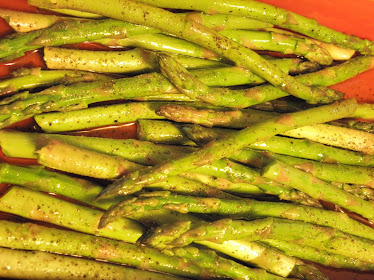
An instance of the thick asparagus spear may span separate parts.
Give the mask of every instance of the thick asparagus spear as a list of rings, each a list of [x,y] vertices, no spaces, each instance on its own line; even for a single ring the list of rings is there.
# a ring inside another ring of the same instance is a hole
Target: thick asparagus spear
[[[213,51],[234,62],[238,65],[249,69],[275,86],[283,89],[292,94],[308,101],[316,103],[321,102],[329,102],[341,98],[338,92],[317,88],[312,88],[302,85],[293,78],[283,72],[273,64],[247,48],[194,21],[182,17],[165,10],[151,6],[128,0],[119,3],[115,1],[104,3],[97,2],[94,6],[87,2],[73,0],[57,2],[58,1],[36,0],[32,0],[28,3],[46,8],[57,7],[75,9],[101,14],[105,16],[127,21],[132,23],[145,25],[154,28],[159,29],[163,32],[172,34],[176,36],[192,42]],[[133,12],[130,13],[123,12],[123,7]],[[146,12],[146,17],[143,16]]]
[[[207,271],[190,262],[184,260],[175,256],[168,256],[158,251],[145,247],[105,238],[81,233],[42,226],[30,223],[23,223],[23,224],[2,220],[0,222],[0,246],[10,248],[28,250],[39,250],[57,253],[91,258],[108,261],[114,263],[118,263],[144,269],[159,271],[190,278],[198,278],[203,275],[210,275]],[[12,232],[11,236],[8,232]]]
[[[172,175],[176,175],[187,171],[213,162],[221,158],[224,158],[250,144],[267,139],[276,134],[281,133],[296,127],[320,122],[324,122],[348,116],[354,112],[356,107],[356,101],[351,99],[338,103],[289,114],[255,125],[240,131],[232,136],[216,142],[213,142],[205,148],[186,156],[171,162],[166,163],[150,169],[145,172],[140,172],[140,174],[130,174],[118,180],[113,184],[105,189],[99,197],[104,198],[114,196],[117,194],[125,194],[121,191],[127,187],[134,190],[139,190],[147,184],[151,184]]]
[[[374,242],[374,229],[350,218],[347,214],[306,206],[289,203],[259,201],[251,199],[232,200],[228,199],[222,199],[210,197],[204,198],[172,194],[168,192],[155,192],[139,196],[137,199],[127,200],[120,202],[122,211],[120,216],[130,216],[134,213],[164,208],[183,213],[195,213],[214,214],[235,219],[245,219],[250,220],[269,217],[281,218],[300,221],[333,228],[349,234],[373,240]]]
[[[21,187],[13,186],[9,191],[0,198],[0,210],[4,212],[21,216],[33,220],[46,222],[89,234],[106,237],[131,243],[136,243],[143,233],[143,227],[133,220],[122,218],[113,221],[109,227],[98,229],[98,223],[103,213],[103,211],[93,209],[89,207],[77,205],[40,192],[26,189]]]
[[[278,181],[305,192],[315,199],[319,199],[331,202],[358,214],[372,221],[374,220],[374,207],[373,203],[361,199],[324,181],[318,179],[311,174],[278,161],[271,162],[264,168],[263,175],[264,177]]]
[[[354,49],[364,54],[373,54],[374,46],[372,42],[364,39],[360,39],[355,36],[348,35],[319,24],[317,21],[277,7],[264,3],[252,0],[246,1],[231,0],[224,3],[211,0],[186,2],[182,1],[175,1],[171,2],[166,0],[161,1],[151,0],[141,0],[140,2],[149,4],[164,8],[185,9],[189,9],[201,11],[209,14],[214,13],[231,14],[243,16],[260,20],[288,29],[292,30],[327,43],[331,43]]]
[[[16,11],[5,9],[0,9],[0,17],[6,20],[9,25],[17,32],[25,33],[36,30],[46,28],[58,22],[69,19],[68,18],[54,15],[46,15],[34,13],[28,13],[20,11]]]
[[[309,223],[273,218],[267,218],[258,220],[248,221],[224,219],[209,223],[198,225],[185,222],[186,227],[190,226],[192,228],[184,232],[179,237],[168,244],[168,247],[184,247],[192,242],[208,240],[220,243],[226,240],[244,239],[249,240],[260,240],[273,239],[291,242],[295,242],[300,245],[314,247],[318,249],[360,260],[366,262],[373,263],[373,259],[374,241],[344,233],[337,230],[326,227],[314,225]],[[154,238],[158,238],[158,234],[169,234],[155,231],[153,235],[149,237],[150,242]]]
[[[141,169],[143,166],[140,165],[127,160],[120,157],[101,154],[75,147],[54,139],[50,140],[46,139],[46,143],[40,144],[41,148],[37,151],[39,163],[50,168],[78,174],[95,178],[108,179],[113,179],[133,171]]]
[[[109,51],[92,51],[62,48],[60,47],[46,47],[44,50],[44,59],[49,69],[62,69],[85,70],[97,72],[123,73],[158,69],[157,56],[153,53],[138,49],[117,52]],[[174,57],[185,67],[191,70],[192,74],[199,77],[204,83],[214,86],[231,86],[247,84],[260,84],[265,82],[262,78],[243,68],[239,67],[232,67],[217,61],[186,56],[178,55]],[[272,61],[286,73],[294,74],[298,74],[306,72],[312,72],[320,68],[316,63],[302,61],[296,58],[291,59],[272,59]]]
[[[119,280],[153,279],[158,280],[176,280],[181,278],[165,274],[160,274],[143,270],[130,268],[122,266],[86,259],[67,256],[38,251],[32,251],[16,250],[4,248],[0,248],[0,258],[2,261],[0,267],[0,277],[8,279],[61,279],[78,280],[84,278],[90,280],[98,279]]]

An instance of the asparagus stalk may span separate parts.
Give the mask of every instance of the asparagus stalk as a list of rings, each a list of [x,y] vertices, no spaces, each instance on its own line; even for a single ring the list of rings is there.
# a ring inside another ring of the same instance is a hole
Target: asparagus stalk
[[[350,218],[347,214],[325,210],[309,206],[297,205],[290,203],[259,201],[251,199],[232,200],[209,197],[204,198],[172,194],[168,192],[156,192],[148,194],[144,194],[135,199],[120,201],[121,209],[120,216],[130,216],[134,213],[145,212],[150,210],[163,208],[182,213],[191,213],[214,214],[235,219],[245,219],[250,220],[269,217],[280,218],[305,222],[337,229],[345,233],[369,239],[374,241],[374,229]]]
[[[159,60],[161,69],[164,75],[168,77],[178,90],[192,99],[200,99],[205,102],[220,106],[239,108],[243,108],[271,100],[287,96],[287,93],[271,85],[264,85],[247,89],[237,90],[233,90],[229,88],[212,88],[200,81],[198,77],[192,76],[189,72],[170,56],[162,55]],[[343,78],[353,74],[352,77],[363,71],[372,68],[371,61],[373,57],[360,57],[334,67],[327,68],[316,73],[311,73],[296,77],[299,82],[311,86],[328,86],[338,82]]]
[[[374,186],[374,169],[372,168],[353,166],[341,164],[331,163],[320,163],[308,160],[300,159],[294,157],[274,155],[273,157],[287,164],[312,174],[316,177],[322,180],[333,182],[343,183],[354,184],[362,185],[372,187]]]
[[[264,21],[308,36],[327,43],[336,44],[348,48],[354,49],[364,54],[373,54],[373,44],[370,40],[360,39],[355,36],[345,34],[322,25],[314,20],[297,14],[262,2],[250,0],[245,2],[234,0],[224,3],[212,1],[196,1],[190,2],[178,1],[170,2],[166,0],[161,1],[149,0],[141,0],[140,2],[165,8],[196,10],[204,12],[208,14],[213,13],[217,13],[239,15]],[[37,4],[40,1],[32,1]],[[40,4],[45,5],[42,1]]]
[[[15,214],[28,219],[46,222],[89,234],[106,237],[131,243],[136,243],[143,233],[143,229],[141,225],[136,222],[126,218],[122,218],[112,221],[111,225],[106,228],[98,228],[98,223],[103,213],[103,211],[93,209],[89,207],[77,205],[67,201],[62,200],[52,196],[35,191],[15,186],[13,186],[9,191],[0,198],[0,210],[7,213]]]
[[[16,11],[4,9],[0,9],[0,17],[6,20],[9,25],[17,32],[25,33],[40,29],[46,28],[51,26],[56,23],[67,19],[69,18],[53,15],[48,15],[33,13],[28,13],[20,11]]]
[[[177,248],[173,250],[168,250],[167,253],[173,256],[176,256],[190,260],[197,263],[202,267],[214,271],[218,270],[222,275],[235,279],[271,280],[275,280],[286,279],[269,273],[264,270],[260,269],[251,269],[245,266],[219,256],[215,252],[211,250],[200,250],[194,247],[189,246],[184,248]]]
[[[239,128],[244,128],[260,121],[270,119],[278,114],[271,112],[260,112],[248,109],[241,111],[216,111],[212,109],[208,110],[195,109],[171,104],[158,110],[158,114],[179,122],[188,122],[197,123],[206,126],[221,126]],[[374,143],[374,138],[372,133],[355,129],[326,124],[318,124],[313,126],[307,126],[288,131],[280,134],[287,136],[298,138],[305,138],[320,143],[366,153],[372,155],[374,152],[372,148]],[[226,130],[217,130],[222,136],[234,133],[234,131]],[[214,131],[210,133],[206,130],[205,141],[208,141],[209,137],[214,136]],[[200,138],[193,134],[196,142]]]
[[[284,54],[293,54],[304,57],[309,60],[322,65],[329,65],[334,61],[327,51],[319,46],[305,39],[297,38],[289,35],[276,33],[277,32],[261,31],[239,30],[227,30],[220,33],[233,40],[253,50],[264,50],[280,52]]]
[[[108,125],[114,125],[124,123],[134,122],[140,119],[164,119],[155,113],[155,112],[159,107],[168,104],[163,102],[131,102],[128,103],[104,106],[93,107],[81,110],[59,113],[54,112],[35,116],[36,123],[46,132],[62,132],[86,129]]]
[[[311,174],[278,161],[274,161],[265,167],[263,173],[264,177],[281,182],[309,194],[312,198],[328,201],[361,215],[369,220],[373,220],[374,216],[373,203],[363,200],[328,183],[318,179]]]
[[[219,33],[253,50],[263,50],[280,52],[284,54],[293,54],[304,57],[313,62],[323,65],[331,65],[332,59],[328,52],[317,45],[304,40],[285,35],[264,31],[232,30],[219,31]],[[222,60],[217,54],[193,43],[180,39],[162,34],[141,34],[122,39],[101,39],[94,41],[101,44],[113,47],[137,47],[157,51],[163,51],[176,54],[181,54],[201,58],[217,60]]]
[[[49,69],[62,69],[85,70],[100,72],[118,73],[153,70],[158,68],[157,58],[153,53],[138,49],[118,52],[110,51],[92,51],[50,47],[46,47],[44,53],[44,59]],[[221,62],[179,55],[174,57],[184,66],[191,69],[191,73],[201,79],[204,83],[215,86],[231,86],[247,84],[260,84],[265,82],[262,78],[243,68],[239,67],[229,67]],[[318,65],[310,62],[304,62],[299,59],[272,59],[272,61],[286,73],[297,74],[313,71],[318,69]]]
[[[331,163],[339,163],[351,165],[374,167],[374,159],[372,155],[362,153],[333,147],[325,145],[306,139],[297,139],[275,136],[264,141],[260,141],[247,146],[252,149],[269,151],[274,153],[309,159],[322,162]],[[179,126],[170,122],[147,120],[140,120],[138,123],[139,139],[159,143],[167,143],[172,141],[173,144],[189,144],[187,140],[191,140],[199,145],[202,145],[212,141],[234,133],[234,132],[227,129],[210,129],[195,125],[183,125]],[[157,129],[162,126],[164,130]]]
[[[42,226],[30,223],[24,223],[22,224],[4,220],[0,220],[0,246],[10,248],[28,250],[38,250],[70,255],[79,256],[123,264],[139,268],[163,272],[190,278],[198,278],[203,275],[210,275],[207,271],[193,264],[175,256],[168,256],[158,251],[145,247],[106,238],[81,233]],[[11,237],[8,232],[12,232]]]
[[[78,82],[89,82],[97,80],[110,80],[110,77],[100,74],[80,71],[60,70],[53,71],[47,70],[41,70],[38,68],[33,68],[31,69],[22,69],[22,71],[14,72],[11,74],[15,76],[9,79],[2,80],[0,83],[0,96],[5,95],[19,91],[27,89],[32,89],[37,87],[48,86],[54,85],[58,83],[67,84]]]
[[[218,244],[226,240],[244,239],[249,240],[262,240],[273,239],[292,242],[305,246],[310,246],[322,250],[360,260],[366,262],[373,263],[373,250],[374,244],[372,240],[353,236],[328,227],[319,226],[308,223],[274,218],[267,218],[258,220],[248,221],[225,219],[199,225],[194,225],[190,224],[191,229],[186,231],[168,245],[174,247],[182,247],[196,241],[213,240]],[[148,239],[156,238],[159,233],[157,231]]]
[[[47,143],[41,144],[41,148],[37,151],[38,157],[38,163],[51,168],[77,174],[95,178],[108,179],[113,179],[133,171],[141,169],[143,166],[129,161],[120,157],[101,154],[75,147],[54,139],[50,140],[47,139]]]
[[[102,187],[89,181],[50,171],[40,166],[22,167],[4,163],[0,163],[0,182],[14,185],[18,185],[38,191],[58,194],[105,210],[115,203],[117,203],[121,200],[117,199],[105,200],[96,202],[95,198],[102,189]]]
[[[329,253],[321,249],[317,249],[313,247],[307,246],[302,246],[292,242],[283,241],[281,240],[267,239],[260,242],[267,244],[280,250],[286,254],[292,256],[324,265],[329,267],[350,269],[362,271],[373,271],[374,268],[372,263],[366,262],[336,254]]]
[[[319,88],[312,88],[302,85],[293,78],[283,72],[276,66],[249,49],[202,25],[194,21],[189,20],[171,12],[151,6],[127,0],[120,5],[114,1],[105,3],[97,3],[97,5],[92,5],[88,2],[76,1],[74,0],[61,2],[40,0],[30,0],[30,4],[47,8],[55,7],[75,9],[96,13],[137,24],[148,26],[176,36],[199,45],[217,53],[239,65],[247,68],[277,87],[282,88],[291,94],[314,103],[323,102],[330,102],[336,99],[340,94],[336,92]],[[131,13],[124,13],[122,7],[132,11]],[[144,17],[144,13],[147,13],[147,17]]]
[[[92,260],[67,256],[38,251],[32,251],[16,250],[4,248],[0,248],[0,257],[2,261],[0,267],[0,277],[10,279],[68,279],[76,280],[84,278],[89,280],[90,279],[127,280],[134,279],[138,279],[173,280],[182,279],[171,275],[163,274],[125,267]]]
[[[212,163],[217,160],[228,156],[248,145],[259,141],[267,139],[276,134],[281,133],[296,127],[320,122],[331,121],[331,120],[344,117],[353,113],[355,109],[356,100],[347,100],[339,103],[319,107],[303,111],[280,116],[280,117],[252,126],[241,131],[232,136],[216,142],[213,142],[205,148],[186,156],[173,161],[162,164],[154,168],[135,174],[130,173],[129,176],[123,177],[108,187],[101,193],[100,197],[103,198],[114,196],[117,194],[126,194],[121,190],[125,189],[141,190],[146,184],[151,184],[168,177],[172,175],[176,175],[201,166]]]
[[[364,186],[351,184],[337,183],[332,183],[336,186],[360,198],[364,200],[374,200],[374,190],[373,188]]]

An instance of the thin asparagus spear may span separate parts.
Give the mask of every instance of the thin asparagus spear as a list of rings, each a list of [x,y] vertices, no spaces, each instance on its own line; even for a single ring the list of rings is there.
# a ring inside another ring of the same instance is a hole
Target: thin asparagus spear
[[[159,107],[168,104],[163,102],[132,102],[128,103],[93,107],[81,110],[59,113],[54,112],[35,116],[36,123],[46,132],[63,132],[79,130],[109,125],[114,125],[124,123],[134,122],[140,119],[163,119],[163,117],[156,114],[155,112]]]
[[[368,120],[374,120],[374,104],[370,104],[364,103],[363,104],[359,104],[356,111],[355,112],[352,116],[354,118],[358,118]]]
[[[226,62],[219,55],[214,52],[204,48],[191,42],[170,36],[162,34],[151,34],[141,34],[133,36],[123,39],[110,39],[112,38],[95,40],[95,42],[108,46],[113,47],[135,47],[155,51],[169,52],[170,53],[189,56],[199,58],[219,61]]]
[[[159,114],[175,121],[182,122],[191,122],[200,124],[206,126],[219,126],[239,128],[244,128],[254,124],[262,120],[272,119],[270,118],[277,116],[277,113],[271,112],[260,112],[248,109],[241,111],[219,111],[211,109],[207,110],[195,109],[171,104],[158,110]],[[345,127],[328,124],[319,124],[311,126],[307,126],[288,131],[280,134],[296,138],[305,138],[320,143],[366,153],[372,155],[374,152],[374,136],[372,133]],[[235,133],[234,131],[226,130],[218,130],[222,135]],[[193,137],[197,139],[198,137]]]
[[[259,141],[248,146],[253,149],[269,151],[274,153],[309,159],[322,162],[331,163],[339,163],[353,165],[374,167],[374,157],[371,155],[324,145],[307,139],[296,139],[274,136],[264,141]],[[199,145],[205,144],[209,142],[223,137],[233,133],[226,129],[211,129],[195,125],[185,125],[179,126],[170,122],[147,120],[140,120],[138,123],[138,128],[141,133],[139,137],[140,140],[156,142],[157,143],[167,143],[171,141],[174,144],[189,144],[187,140],[191,140]],[[163,127],[163,129],[157,129]]]
[[[140,2],[165,8],[184,9],[189,9],[201,11],[208,14],[213,13],[217,13],[238,15],[265,21],[284,28],[292,30],[327,43],[331,43],[354,49],[364,54],[373,54],[374,48],[372,41],[357,38],[357,37],[340,32],[319,24],[317,21],[271,5],[257,1],[250,0],[243,3],[243,1],[231,0],[224,3],[211,0],[186,2],[182,1],[175,1],[171,2],[166,0],[159,1],[151,0],[141,0]],[[45,5],[40,0],[40,5]],[[36,5],[39,1],[34,0]]]
[[[219,31],[231,29],[244,29],[255,30],[259,29],[270,28],[274,26],[273,24],[248,18],[249,17],[242,17],[231,15],[217,14],[213,14],[209,15],[204,13],[196,12],[186,12],[188,13],[180,14],[207,27]]]
[[[329,65],[334,61],[327,51],[316,44],[305,39],[297,38],[289,35],[285,35],[270,31],[230,30],[225,31],[221,31],[220,33],[233,40],[253,50],[264,50],[280,52],[284,54],[293,54],[305,57],[307,59],[322,65]]]
[[[287,164],[312,174],[316,177],[322,180],[333,182],[354,184],[363,185],[371,187],[374,187],[374,169],[365,167],[351,166],[342,164],[332,163],[320,163],[308,160],[300,159],[294,157],[274,155],[273,157]]]
[[[350,218],[347,214],[303,205],[297,205],[290,203],[259,201],[251,199],[247,199],[235,200],[210,197],[205,198],[172,194],[168,192],[155,192],[147,194],[147,192],[136,199],[120,201],[121,209],[120,216],[130,216],[134,213],[164,208],[182,213],[191,213],[214,214],[235,219],[245,219],[250,220],[269,217],[281,218],[300,221],[333,228],[349,234],[369,239],[374,241],[374,229]]]
[[[357,129],[355,130],[360,130],[371,133],[374,133],[374,123],[370,122],[365,122],[354,120],[345,120],[341,121],[337,121],[332,123],[334,125],[350,128]]]
[[[320,88],[312,88],[302,85],[293,78],[283,72],[273,64],[247,48],[194,21],[189,20],[171,12],[151,6],[127,0],[120,4],[113,0],[104,4],[99,2],[95,5],[91,5],[88,1],[83,2],[73,0],[60,2],[43,0],[31,0],[30,4],[47,8],[55,7],[75,9],[101,14],[105,16],[127,21],[132,23],[145,25],[154,28],[200,45],[223,56],[239,65],[247,68],[277,87],[282,88],[291,94],[299,97],[313,103],[324,102],[330,102],[340,98],[340,93]],[[123,12],[123,7],[133,12],[130,13]],[[143,16],[146,12],[146,17]]]
[[[243,108],[271,100],[287,96],[287,93],[271,85],[264,85],[247,89],[237,90],[233,90],[229,88],[212,88],[200,81],[198,77],[193,76],[181,65],[171,57],[166,55],[159,55],[160,68],[164,75],[168,77],[178,90],[192,99],[200,99],[206,102],[219,106],[238,108]],[[311,73],[296,77],[299,82],[311,86],[328,86],[339,82],[340,79],[351,75],[355,75],[373,67],[371,62],[373,57],[360,57],[334,67],[330,67],[315,73]]]
[[[30,190],[16,186],[12,186],[10,190],[0,198],[0,210],[4,212],[13,214],[33,220],[46,222],[85,233],[106,237],[131,243],[136,243],[143,233],[143,227],[135,221],[126,218],[122,218],[112,221],[111,225],[106,228],[98,228],[98,223],[103,213],[103,211],[93,209],[89,207],[77,205],[37,191]]]
[[[174,247],[184,247],[192,242],[208,240],[220,243],[226,240],[244,239],[247,240],[260,240],[273,239],[294,242],[300,245],[309,246],[329,252],[357,259],[366,262],[373,263],[373,259],[374,241],[344,233],[334,229],[298,221],[293,221],[275,218],[267,218],[250,221],[224,219],[209,223],[205,223],[200,225],[190,224],[191,229],[186,231],[168,245]],[[158,236],[157,230],[153,236],[149,236],[149,241]]]
[[[351,184],[338,183],[334,183],[332,184],[358,197],[364,200],[368,200],[368,201],[372,200],[373,202],[374,198],[374,190],[373,188],[364,186]]]
[[[198,263],[202,267],[215,272],[218,270],[220,274],[233,279],[273,280],[280,280],[285,278],[274,275],[265,271],[261,269],[250,269],[245,266],[219,256],[212,250],[200,250],[194,247],[189,246],[184,248],[178,248],[171,250],[165,251],[172,256],[177,256]]]
[[[351,99],[330,105],[327,105],[299,112],[288,114],[250,127],[240,131],[232,136],[216,142],[213,142],[205,148],[186,156],[170,162],[157,166],[139,174],[130,174],[118,180],[113,184],[108,187],[101,193],[100,198],[115,196],[117,194],[126,194],[121,190],[126,189],[140,190],[145,185],[154,183],[169,176],[179,174],[203,165],[209,164],[221,158],[224,158],[250,144],[267,139],[274,135],[302,125],[329,121],[347,116],[354,113],[356,101]]]
[[[66,17],[59,16],[53,15],[48,15],[33,13],[28,13],[20,11],[16,11],[5,9],[0,9],[0,17],[6,20],[9,25],[17,32],[25,33],[32,31],[49,27],[54,24],[61,21],[69,19]]]
[[[288,255],[310,261],[318,263],[329,267],[350,269],[362,271],[373,271],[374,269],[373,264],[368,262],[361,261],[353,258],[346,257],[342,255],[330,253],[323,250],[308,246],[302,246],[292,242],[283,241],[281,240],[268,239],[260,241],[278,249]]]
[[[118,198],[114,199],[100,201],[96,202],[95,198],[102,189],[102,187],[89,181],[68,176],[68,175],[50,171],[40,166],[22,167],[4,163],[0,163],[0,182],[15,185],[19,185],[33,190],[50,193],[58,194],[105,210],[115,203],[119,202]]]
[[[175,256],[168,256],[158,251],[145,247],[105,238],[81,233],[42,226],[30,223],[23,223],[23,224],[2,220],[0,223],[0,246],[10,248],[28,250],[38,250],[70,255],[79,256],[108,261],[112,263],[119,263],[139,268],[163,272],[190,278],[198,278],[203,275],[210,275],[207,271],[193,264]],[[12,232],[11,236],[8,232]]]
[[[166,280],[176,280],[181,278],[169,275],[146,271],[92,260],[61,255],[38,251],[32,251],[16,250],[4,248],[0,248],[0,258],[2,261],[0,267],[0,277],[15,279],[61,279],[78,280],[83,278],[88,280],[92,279],[125,280],[145,279]]]
[[[328,201],[361,215],[369,220],[373,221],[374,217],[374,207],[373,203],[358,198],[351,194],[328,183],[318,179],[311,174],[278,161],[274,161],[265,166],[263,173],[264,177],[281,182],[309,194],[312,198]]]
[[[80,71],[64,70],[57,70],[53,71],[49,70],[42,70],[38,68],[33,68],[31,69],[24,69],[15,73],[13,72],[14,77],[0,81],[0,96],[5,95],[16,92],[21,90],[30,89],[37,87],[44,86],[50,86],[59,83],[65,84],[69,84],[77,82],[87,82],[99,80],[110,80],[111,78],[105,75],[94,73]]]
[[[231,30],[219,31],[219,33],[253,50],[263,50],[280,52],[286,54],[293,54],[303,56],[313,62],[323,65],[331,65],[332,59],[327,51],[315,44],[299,39],[293,37],[265,31]],[[162,34],[157,34],[151,33],[149,34],[141,34],[121,39],[106,38],[97,40],[94,42],[113,47],[135,47],[158,51],[164,51],[170,53],[186,55],[195,57],[222,61],[218,54],[193,43],[180,39]]]

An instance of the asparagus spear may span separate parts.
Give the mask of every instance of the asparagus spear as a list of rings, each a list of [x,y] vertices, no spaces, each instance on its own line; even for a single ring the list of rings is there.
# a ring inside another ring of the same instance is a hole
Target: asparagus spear
[[[121,218],[113,221],[109,227],[98,229],[98,223],[103,213],[103,211],[93,209],[89,207],[77,205],[67,201],[59,199],[55,197],[35,191],[15,186],[13,186],[9,191],[0,198],[0,210],[4,212],[13,214],[33,220],[46,222],[89,234],[106,237],[131,243],[136,243],[143,233],[143,229],[141,225],[131,219]]]
[[[0,267],[0,277],[15,279],[68,279],[76,280],[84,278],[89,279],[130,280],[140,279],[171,280],[182,279],[171,275],[163,274],[125,267],[92,260],[67,256],[38,251],[32,251],[16,250],[4,248],[0,248],[0,258],[2,261]]]
[[[155,192],[147,194],[146,193],[135,199],[120,201],[121,209],[120,216],[130,216],[135,213],[163,208],[183,213],[193,213],[214,214],[235,219],[245,219],[250,220],[269,217],[281,218],[300,221],[333,228],[349,234],[369,239],[374,241],[374,229],[350,218],[347,214],[325,210],[309,206],[297,205],[290,203],[259,201],[251,199],[232,200],[209,197],[204,198],[172,194],[168,192]]]
[[[159,107],[168,104],[161,102],[132,102],[128,103],[104,106],[93,107],[81,110],[65,112],[63,114],[54,112],[35,116],[35,120],[42,129],[47,132],[63,132],[79,130],[98,127],[108,125],[114,125],[124,123],[134,122],[140,119],[162,119],[163,117],[157,115],[155,112]]]
[[[237,90],[233,90],[229,88],[212,88],[200,81],[198,77],[193,76],[181,65],[171,57],[166,55],[161,55],[159,60],[161,69],[164,75],[168,77],[178,90],[192,99],[200,99],[208,103],[220,106],[239,108],[243,108],[264,102],[282,97],[287,96],[287,93],[271,85],[264,85],[247,89]],[[327,68],[316,73],[307,74],[296,77],[299,82],[311,86],[328,86],[338,82],[342,78],[352,74],[351,70],[357,74],[372,67],[371,63],[372,57],[360,57],[349,61],[338,66]]]
[[[129,161],[120,157],[106,155],[86,150],[82,151],[82,149],[64,143],[55,139],[50,140],[46,139],[46,143],[42,143],[41,148],[37,151],[39,163],[45,166],[63,171],[96,178],[107,179],[113,179],[133,171],[141,169],[143,166]]]
[[[297,139],[275,136],[263,141],[259,141],[248,146],[252,149],[269,151],[274,153],[309,159],[322,162],[331,163],[338,163],[362,166],[373,166],[373,156],[367,154],[346,150],[325,145],[305,139]],[[195,125],[185,125],[179,126],[170,122],[147,120],[140,120],[138,123],[139,139],[159,143],[167,143],[171,141],[175,144],[189,144],[187,140],[191,140],[199,145],[202,145],[214,140],[219,139],[234,132],[224,129],[210,129]],[[164,130],[157,129],[162,126]]]
[[[369,220],[373,220],[374,216],[373,203],[358,198],[351,194],[328,183],[318,179],[311,174],[278,161],[274,161],[266,166],[263,171],[263,175],[264,177],[278,181],[305,192],[314,198],[328,201],[361,215]]]
[[[213,13],[217,13],[238,15],[265,21],[284,28],[292,30],[327,43],[331,43],[354,49],[364,54],[373,54],[373,44],[371,41],[357,38],[356,36],[348,35],[319,24],[317,21],[271,5],[257,1],[250,0],[245,2],[234,0],[223,3],[211,0],[186,2],[182,1],[175,1],[171,2],[166,0],[161,1],[149,0],[141,0],[140,2],[165,8],[196,10],[204,12],[208,14]],[[40,1],[41,5],[47,5]],[[37,4],[39,1],[32,1]]]
[[[108,72],[121,73],[139,71],[147,71],[157,69],[158,67],[157,59],[154,53],[138,49],[118,52],[108,51],[92,51],[50,47],[46,47],[44,53],[44,59],[49,69],[61,69],[88,70],[98,72]],[[199,77],[204,83],[215,86],[231,86],[247,84],[260,84],[266,81],[246,69],[239,67],[230,67],[220,62],[206,59],[205,60],[192,57],[178,55],[174,57],[184,66],[190,69],[192,74]],[[292,74],[298,74],[306,72],[311,72],[319,68],[315,63],[301,61],[300,59],[272,59],[272,61],[285,72]]]
[[[175,256],[168,256],[158,251],[145,247],[105,238],[81,233],[42,226],[30,223],[24,223],[22,224],[4,220],[0,220],[0,246],[10,248],[28,250],[38,250],[97,259],[108,261],[112,263],[118,263],[144,269],[153,270],[190,278],[198,278],[203,275],[210,275],[207,271],[190,262],[184,260]],[[10,237],[9,232],[12,233]]]
[[[101,14],[105,16],[127,21],[132,23],[145,25],[154,28],[200,45],[225,57],[241,66],[248,68],[256,74],[265,79],[277,87],[282,88],[291,94],[314,103],[323,102],[329,102],[341,98],[338,92],[317,88],[312,88],[302,85],[293,78],[283,72],[276,66],[249,49],[204,26],[185,18],[179,16],[168,11],[151,6],[127,0],[120,5],[116,2],[99,3],[91,6],[89,2],[75,1],[76,0],[58,2],[54,1],[38,0],[32,0],[28,3],[46,8],[57,7],[75,9]],[[126,13],[122,11],[123,6],[132,11],[131,13]],[[146,12],[146,17],[143,16]]]
[[[162,115],[175,121],[182,122],[191,122],[201,124],[207,126],[213,126],[213,125],[238,128],[244,128],[262,120],[270,119],[278,114],[273,112],[260,112],[253,110],[246,109],[245,111],[221,111],[209,110],[193,109],[172,104],[158,110],[158,114]],[[280,134],[287,136],[298,138],[305,138],[320,143],[370,154],[374,153],[372,148],[374,141],[373,134],[369,132],[328,124],[318,124],[311,126],[307,126],[288,131]],[[221,136],[230,135],[236,131],[224,130],[216,130],[217,133],[206,131],[205,142],[212,136],[217,137],[220,133]],[[198,135],[193,135],[196,141],[198,141]]]
[[[346,256],[330,253],[325,251],[321,249],[317,249],[313,247],[307,246],[302,246],[292,242],[283,241],[281,240],[267,239],[260,242],[267,244],[280,250],[288,255],[307,260],[327,266],[337,268],[341,268],[357,270],[362,271],[373,271],[374,268],[372,263],[361,261],[354,258],[344,257]]]
[[[360,260],[366,262],[373,263],[373,252],[374,244],[372,240],[354,236],[326,227],[314,225],[309,223],[273,218],[267,218],[250,221],[224,219],[213,222],[198,225],[185,222],[186,226],[189,224],[192,228],[186,231],[168,245],[174,247],[184,247],[192,242],[208,240],[220,243],[226,240],[244,239],[249,240],[262,240],[273,239],[294,242],[300,245],[313,247],[322,250]],[[148,237],[150,241],[154,238],[158,237],[159,232],[155,231],[153,236]]]
[[[157,166],[139,174],[130,174],[118,180],[113,184],[108,187],[101,193],[100,198],[104,198],[114,196],[117,194],[126,194],[121,190],[126,189],[140,190],[144,186],[166,178],[172,175],[176,175],[187,171],[213,162],[221,158],[226,157],[235,152],[252,143],[267,139],[274,135],[291,129],[299,126],[321,122],[330,121],[337,118],[348,116],[354,112],[356,102],[353,100],[348,100],[338,103],[289,114],[252,126],[241,131],[232,136],[216,142],[213,142],[205,148],[186,156],[170,162]]]
[[[24,69],[12,73],[13,77],[9,79],[2,80],[0,83],[0,96],[5,95],[16,92],[21,90],[30,89],[37,87],[44,86],[50,86],[59,83],[65,84],[69,84],[77,82],[88,82],[98,80],[110,80],[110,77],[100,74],[80,71],[60,70],[53,71],[47,70],[42,70],[38,68],[34,68],[30,69]]]
[[[264,31],[232,30],[219,31],[219,33],[253,50],[263,50],[280,52],[284,54],[293,54],[304,57],[313,62],[323,65],[331,65],[332,59],[327,51],[315,44],[307,41],[290,36]],[[137,47],[157,51],[163,51],[176,54],[181,54],[201,58],[217,60],[222,60],[217,54],[193,43],[180,39],[162,34],[151,34],[141,34],[122,39],[111,39],[113,38],[95,40],[95,42],[112,47]]]
[[[58,194],[102,209],[107,209],[112,205],[119,202],[118,198],[116,199],[106,200],[95,202],[95,198],[102,189],[102,187],[89,181],[50,171],[40,166],[22,167],[4,163],[0,163],[0,182],[15,185],[19,185],[38,191]]]
[[[250,269],[231,260],[226,259],[217,255],[214,251],[210,250],[200,250],[194,247],[189,246],[184,248],[178,248],[173,250],[169,250],[165,253],[176,256],[190,260],[197,263],[202,267],[214,271],[218,270],[222,275],[235,279],[272,280],[276,280],[285,279],[285,278],[273,275],[261,269]]]
[[[48,15],[33,13],[28,13],[20,11],[16,11],[4,9],[0,9],[0,17],[6,20],[9,25],[17,32],[25,33],[36,30],[46,28],[58,22],[69,19],[68,18],[55,15]]]

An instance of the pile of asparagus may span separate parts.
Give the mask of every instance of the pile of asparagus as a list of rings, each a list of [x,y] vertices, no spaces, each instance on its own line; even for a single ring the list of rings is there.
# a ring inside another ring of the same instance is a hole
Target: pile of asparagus
[[[9,61],[31,50],[42,49],[48,70],[22,68],[0,82],[0,146],[6,157],[32,159],[36,165],[22,166],[0,161],[0,182],[9,186],[0,198],[0,210],[13,218],[0,220],[0,277],[30,279],[209,279],[214,278],[247,279],[329,279],[312,262],[331,267],[374,272],[374,105],[357,102],[328,87],[353,77],[374,67],[374,43],[321,26],[314,20],[256,1],[192,1],[112,0],[102,1],[74,0],[28,0],[31,5],[60,12],[67,15],[44,15],[0,10],[0,14],[17,32],[0,40],[0,59]],[[115,139],[71,135],[71,132],[136,121],[138,139]],[[33,117],[41,130],[37,132],[14,131],[7,127]],[[88,41],[111,47],[110,51],[81,50],[66,46]],[[328,210],[326,204],[332,204],[337,211]],[[274,53],[286,55],[280,59]]]

